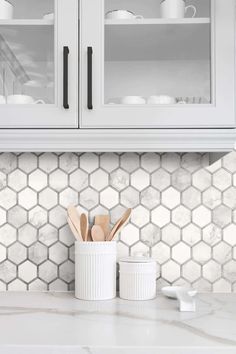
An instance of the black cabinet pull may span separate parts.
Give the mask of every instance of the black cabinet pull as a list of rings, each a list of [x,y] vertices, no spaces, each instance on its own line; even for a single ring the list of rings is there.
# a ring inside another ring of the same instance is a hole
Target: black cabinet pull
[[[87,55],[88,63],[87,62],[88,70],[88,78],[87,87],[88,91],[87,96],[88,101],[87,104],[87,108],[90,110],[94,109],[93,108],[92,86],[92,64],[93,48],[88,46],[87,51],[88,57]]]
[[[68,96],[68,65],[69,47],[67,46],[66,45],[63,49],[63,105],[64,109],[69,109]]]

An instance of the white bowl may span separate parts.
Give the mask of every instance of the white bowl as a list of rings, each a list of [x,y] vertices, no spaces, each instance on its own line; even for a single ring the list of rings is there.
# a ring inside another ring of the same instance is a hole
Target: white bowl
[[[161,290],[163,294],[164,295],[169,298],[173,299],[177,299],[177,292],[182,289],[184,289],[184,287],[178,286],[166,286],[168,287],[163,287]],[[189,295],[190,296],[192,297],[196,295],[197,294],[197,290],[196,290],[189,288],[190,289],[186,289]]]
[[[121,104],[127,105],[130,104],[146,104],[146,100],[143,97],[139,96],[123,96],[125,97],[121,98]]]
[[[167,105],[171,105],[176,104],[176,100],[175,97],[170,96],[166,95],[157,95],[155,96],[150,96],[148,99],[147,103],[150,104],[157,104],[162,105],[160,104]]]

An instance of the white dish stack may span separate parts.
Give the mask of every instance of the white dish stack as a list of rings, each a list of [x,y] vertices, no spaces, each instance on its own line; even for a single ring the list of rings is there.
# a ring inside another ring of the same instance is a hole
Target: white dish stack
[[[75,297],[82,300],[108,300],[116,297],[116,257],[117,249],[116,242],[75,242]]]
[[[120,267],[120,298],[127,300],[148,300],[152,299],[156,297],[156,283],[157,269],[157,265],[155,261],[149,258],[141,257],[129,257],[127,258],[121,259],[119,263]]]

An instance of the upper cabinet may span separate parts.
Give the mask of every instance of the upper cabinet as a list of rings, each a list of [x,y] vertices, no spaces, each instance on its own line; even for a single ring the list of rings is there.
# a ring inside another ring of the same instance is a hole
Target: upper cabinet
[[[186,2],[181,0],[81,0],[81,85],[80,128],[143,128],[235,128],[235,0],[194,0]]]
[[[9,0],[11,1],[1,0],[0,5],[0,128],[74,128],[78,127],[78,35],[78,0]]]

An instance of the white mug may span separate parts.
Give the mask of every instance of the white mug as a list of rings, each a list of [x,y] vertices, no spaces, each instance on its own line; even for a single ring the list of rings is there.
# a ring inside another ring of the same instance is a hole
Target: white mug
[[[6,104],[6,98],[4,96],[0,95],[0,104]]]
[[[146,100],[143,97],[139,96],[125,96],[121,98],[121,104],[127,105],[130,104],[146,104]]]
[[[136,15],[132,12],[127,10],[113,10],[108,12],[107,12],[105,16],[106,19],[111,19],[115,20],[119,19],[119,20],[136,19],[142,19],[143,17],[144,16]]]
[[[192,17],[196,17],[195,16],[197,12],[196,7],[192,5],[186,6],[185,5],[185,0],[162,0],[161,3],[161,17],[164,18],[184,18],[187,11],[187,10],[191,8],[193,10],[193,14]]]
[[[9,2],[5,0],[0,0],[0,19],[3,20],[8,20],[13,18],[13,9],[14,9],[13,5]]]
[[[160,95],[158,96],[150,96],[148,99],[147,103],[150,104],[165,104],[169,105],[176,104],[176,99],[174,97],[166,95]]]
[[[7,98],[7,103],[10,104],[44,104],[46,103],[42,100],[39,100],[35,101],[33,97],[26,95],[22,95],[18,94],[20,95],[9,95]]]

